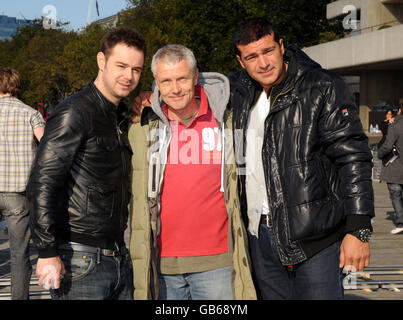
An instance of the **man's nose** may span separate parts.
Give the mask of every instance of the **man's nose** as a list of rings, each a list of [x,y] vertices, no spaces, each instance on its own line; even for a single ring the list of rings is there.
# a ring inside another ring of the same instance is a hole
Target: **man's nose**
[[[133,70],[130,69],[132,68],[127,68],[124,74],[126,79],[130,81],[133,79]]]
[[[180,84],[176,81],[173,81],[172,84],[172,92],[175,94],[179,94],[181,92],[181,88]]]
[[[258,55],[258,60],[257,60],[259,68],[264,69],[266,69],[270,64],[270,62],[265,56],[261,55],[259,57]]]

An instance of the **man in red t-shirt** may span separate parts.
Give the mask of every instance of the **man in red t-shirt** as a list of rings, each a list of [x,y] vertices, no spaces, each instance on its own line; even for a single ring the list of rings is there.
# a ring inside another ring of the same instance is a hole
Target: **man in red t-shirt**
[[[215,73],[207,73],[199,74],[193,53],[182,45],[169,45],[162,48],[154,55],[151,67],[154,75],[156,85],[152,106],[143,112],[141,120],[142,127],[153,127],[158,131],[157,138],[152,138],[152,131],[147,133],[149,142],[146,151],[142,149],[141,133],[132,128],[128,135],[133,151],[133,187],[134,191],[131,248],[134,257],[135,291],[135,299],[149,298],[149,294],[142,295],[143,281],[153,282],[147,277],[144,281],[144,274],[149,274],[154,257],[157,261],[155,265],[156,272],[151,279],[158,278],[154,285],[158,288],[151,298],[182,300],[192,299],[213,300],[234,298],[234,275],[244,272],[233,271],[234,247],[233,234],[245,237],[244,228],[241,224],[240,212],[236,209],[227,210],[230,204],[228,173],[224,158],[233,140],[226,140],[224,131],[226,107],[229,99],[229,83],[225,76]],[[138,167],[148,172],[148,188],[146,205],[142,204],[140,198],[144,197],[145,190],[141,189],[139,178],[144,180],[145,172],[137,175]],[[137,241],[148,237],[156,248],[151,247],[151,259],[145,254],[145,263],[140,261],[141,250],[147,243]],[[248,262],[248,258],[242,258],[238,251],[237,266],[244,264],[247,276],[243,277],[253,289]],[[148,152],[148,168],[139,164],[145,152]],[[151,217],[141,216],[145,206],[149,208],[145,214]],[[247,257],[246,245],[242,247],[243,256]],[[236,179],[231,194],[236,194]],[[242,291],[245,297],[251,292],[246,289]],[[145,226],[142,219],[148,222],[152,226]],[[254,288],[252,294],[247,298],[254,299]],[[234,220],[238,227],[229,232],[234,226]],[[242,238],[235,246],[246,239]]]
[[[172,134],[162,185],[160,218],[161,222],[161,230],[158,240],[161,258],[159,275],[160,291],[160,299],[182,299],[188,297],[204,299],[232,299],[231,276],[231,260],[228,254],[228,219],[221,187],[221,150],[218,125],[209,106],[204,89],[198,85],[198,72],[189,50],[179,46],[162,49],[154,56],[152,69],[163,103],[163,111],[169,123]],[[177,62],[173,60],[176,51],[182,51],[190,57]]]

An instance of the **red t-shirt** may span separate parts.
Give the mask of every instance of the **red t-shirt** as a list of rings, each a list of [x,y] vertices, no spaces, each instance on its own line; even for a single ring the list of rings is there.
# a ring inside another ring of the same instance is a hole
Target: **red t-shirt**
[[[209,106],[206,94],[200,86],[196,86],[196,93],[201,99],[198,116],[187,126],[179,121],[170,121],[173,136],[170,144],[167,162],[165,170],[161,196],[161,232],[158,240],[161,257],[177,257],[200,256],[221,254],[228,251],[228,219],[223,194],[220,190],[221,184],[221,142],[219,128],[212,112]],[[167,115],[167,105],[163,109]]]

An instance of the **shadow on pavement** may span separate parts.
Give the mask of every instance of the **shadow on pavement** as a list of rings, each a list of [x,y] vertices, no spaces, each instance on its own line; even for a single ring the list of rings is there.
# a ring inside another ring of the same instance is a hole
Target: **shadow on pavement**
[[[344,300],[372,300],[370,299],[369,299],[365,297],[358,295],[348,293],[347,295],[345,292]]]

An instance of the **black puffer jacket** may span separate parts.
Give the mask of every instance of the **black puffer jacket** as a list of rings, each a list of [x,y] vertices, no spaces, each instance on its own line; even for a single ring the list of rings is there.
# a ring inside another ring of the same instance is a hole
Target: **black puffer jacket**
[[[265,121],[265,134],[262,155],[268,198],[273,224],[273,230],[281,260],[284,265],[292,265],[300,263],[339,239],[347,232],[363,226],[371,228],[370,220],[374,215],[372,180],[372,156],[359,118],[358,111],[344,82],[336,75],[323,69],[296,46],[288,46],[284,58],[290,65],[284,82],[271,89],[271,110]],[[229,75],[231,82],[231,105],[234,115],[235,143],[237,161],[240,168],[244,162],[244,150],[245,132],[250,108],[255,104],[263,89],[244,71]],[[243,213],[246,218],[246,205],[244,187],[245,180],[242,176],[240,189],[243,205]]]
[[[71,241],[93,246],[112,249],[115,242],[122,245],[125,231],[127,226],[129,194],[130,155],[131,151],[126,134],[122,134],[118,126],[118,115],[116,106],[105,98],[92,82],[85,89],[60,103],[50,116],[33,165],[27,188],[27,195],[30,201],[32,236],[41,258],[57,256],[59,244]],[[119,109],[126,109],[121,104]]]

